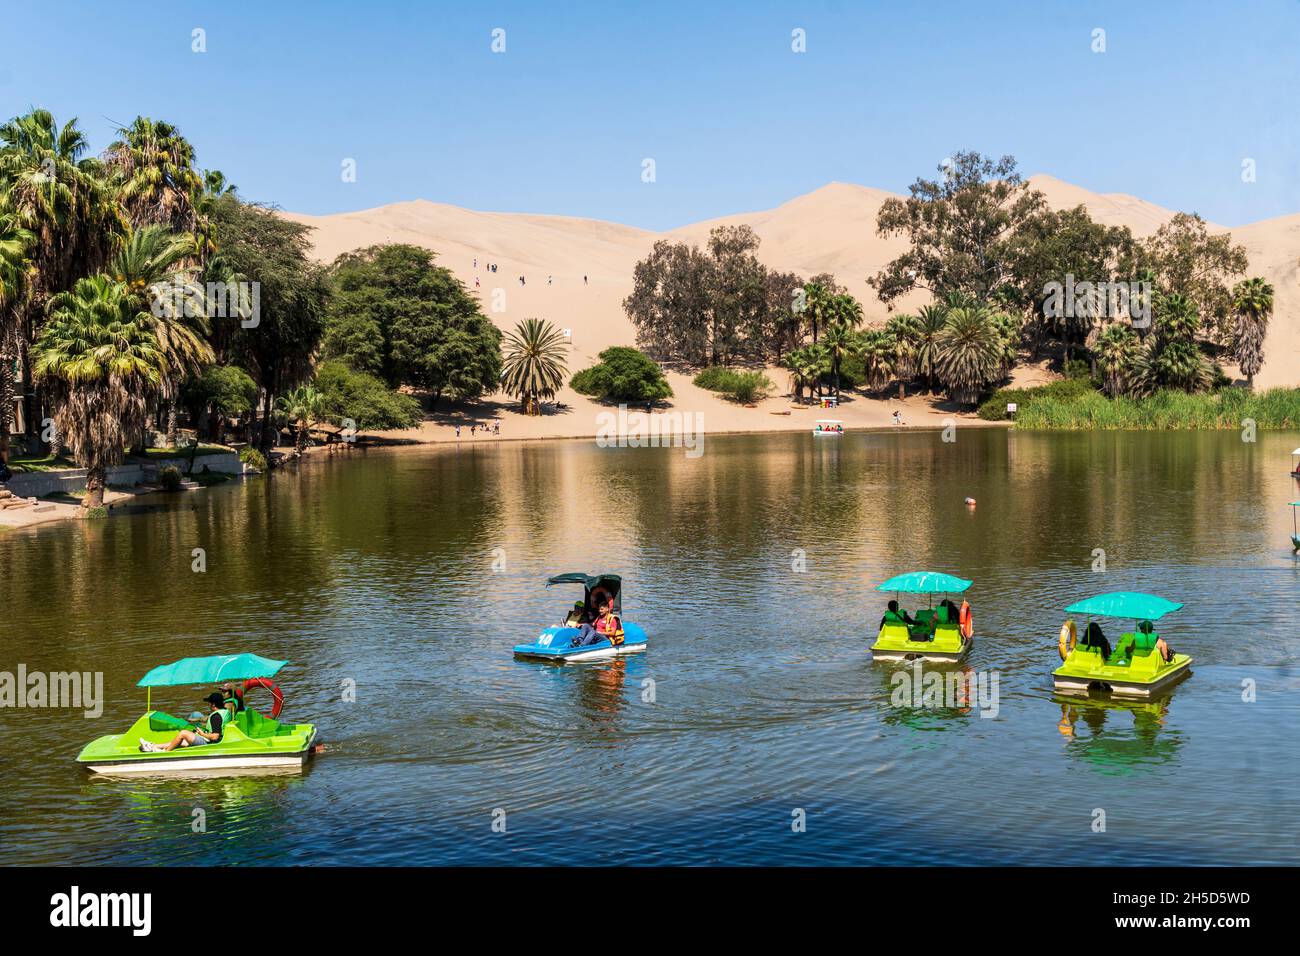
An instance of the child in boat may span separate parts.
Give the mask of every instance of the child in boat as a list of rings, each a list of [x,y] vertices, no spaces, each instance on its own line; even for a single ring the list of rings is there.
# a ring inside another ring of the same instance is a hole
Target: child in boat
[[[222,728],[228,714],[222,695],[214,692],[204,699],[209,705],[210,712],[207,718],[193,730],[180,730],[172,740],[164,745],[156,744],[140,738],[139,749],[143,752],[170,752],[180,746],[199,746],[220,742],[222,738]]]

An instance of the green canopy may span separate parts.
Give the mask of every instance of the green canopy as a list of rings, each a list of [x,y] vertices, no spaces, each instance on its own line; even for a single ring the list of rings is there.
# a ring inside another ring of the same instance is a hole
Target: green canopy
[[[1291,502],[1290,505],[1294,507],[1299,506],[1300,506],[1300,501],[1294,501],[1296,502]]]
[[[622,583],[619,575],[606,573],[591,575],[581,572],[569,572],[550,577],[547,581],[547,586],[565,583],[575,583],[582,584],[589,591],[603,582],[612,582],[616,587]]]
[[[899,575],[890,579],[877,587],[877,591],[926,594],[945,593],[961,593],[969,588],[973,582],[940,572],[918,571]]]
[[[207,657],[185,658],[171,664],[155,667],[140,680],[137,686],[144,687],[213,684],[224,681],[273,676],[289,662],[271,660],[252,654],[238,654]]]
[[[1065,612],[1094,616],[1141,619],[1154,621],[1183,607],[1182,603],[1175,603],[1154,595],[1137,592],[1111,592],[1097,595],[1068,606]]]

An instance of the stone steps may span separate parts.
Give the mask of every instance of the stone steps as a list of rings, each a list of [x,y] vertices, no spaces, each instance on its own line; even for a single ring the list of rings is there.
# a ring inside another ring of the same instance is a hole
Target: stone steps
[[[0,510],[16,510],[31,507],[36,504],[36,498],[21,498],[10,496],[0,500]]]

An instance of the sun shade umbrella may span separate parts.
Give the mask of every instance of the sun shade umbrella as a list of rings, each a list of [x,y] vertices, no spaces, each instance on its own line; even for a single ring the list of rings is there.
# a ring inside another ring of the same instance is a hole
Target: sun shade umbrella
[[[1172,602],[1158,596],[1137,592],[1111,592],[1094,596],[1072,604],[1065,609],[1066,613],[1105,617],[1126,618],[1154,621],[1183,607],[1181,603]]]

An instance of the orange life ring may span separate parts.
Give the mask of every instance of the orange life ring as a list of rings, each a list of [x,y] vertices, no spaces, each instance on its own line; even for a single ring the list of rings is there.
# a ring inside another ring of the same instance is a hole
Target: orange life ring
[[[280,688],[268,678],[257,677],[249,679],[244,682],[244,688],[245,692],[254,687],[262,687],[270,690],[273,698],[273,704],[269,716],[274,719],[278,717],[283,706],[284,696]]]
[[[959,612],[959,621],[960,631],[964,638],[969,639],[973,636],[973,613],[971,607],[968,602],[964,601]]]

